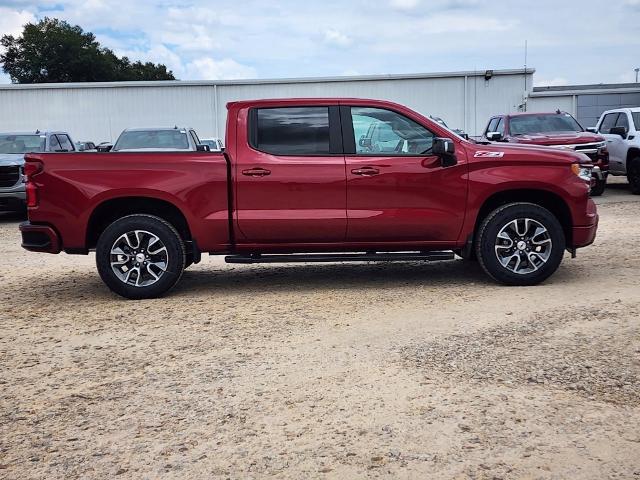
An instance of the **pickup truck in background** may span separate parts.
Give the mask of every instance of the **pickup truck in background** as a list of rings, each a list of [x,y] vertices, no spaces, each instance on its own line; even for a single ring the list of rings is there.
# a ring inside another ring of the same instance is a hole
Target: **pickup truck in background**
[[[612,175],[626,175],[633,194],[640,194],[640,107],[633,108],[622,108],[614,110],[605,111],[601,116],[595,129],[599,133],[606,138],[610,159],[610,170]]]
[[[485,145],[465,140],[431,120],[403,106],[385,101],[358,99],[313,98],[229,102],[224,152],[132,152],[28,155],[25,168],[29,220],[20,226],[23,248],[38,252],[84,254],[95,250],[98,273],[114,292],[128,298],[149,298],[164,294],[177,283],[186,267],[200,261],[201,254],[227,255],[226,262],[246,263],[349,261],[435,260],[454,259],[454,252],[466,259],[476,258],[489,276],[507,285],[533,285],[547,279],[558,267],[566,250],[575,251],[594,242],[599,217],[588,192],[592,166],[586,156],[567,150],[503,144]],[[384,126],[383,146],[356,141],[374,125]]]
[[[24,154],[31,152],[70,152],[76,150],[69,133],[56,131],[44,132],[37,130],[32,132],[0,133],[0,210],[16,211],[24,210],[26,196],[23,176]]]
[[[209,147],[202,145],[194,129],[190,128],[182,128],[176,127],[154,128],[133,128],[125,129],[120,135],[112,148],[106,148],[102,151],[125,152],[164,151],[170,152],[173,151],[177,152],[184,151],[209,151]]]
[[[498,115],[491,118],[484,130],[483,138],[489,141],[504,142],[543,146],[573,150],[588,156],[593,163],[591,196],[599,196],[604,192],[609,172],[609,154],[604,137],[585,129],[568,113],[559,111],[551,113],[514,113],[506,115]]]

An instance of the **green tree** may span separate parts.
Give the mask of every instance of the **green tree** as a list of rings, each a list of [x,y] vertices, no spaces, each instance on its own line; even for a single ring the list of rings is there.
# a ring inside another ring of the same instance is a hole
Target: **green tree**
[[[119,58],[110,49],[100,46],[91,32],[84,32],[80,26],[72,26],[64,21],[48,17],[36,23],[30,23],[25,25],[21,36],[4,35],[0,40],[0,45],[4,46],[4,53],[0,54],[0,62],[5,73],[9,74],[13,83],[50,83],[146,80],[175,80],[174,74],[163,65],[137,61],[133,63],[126,57]]]

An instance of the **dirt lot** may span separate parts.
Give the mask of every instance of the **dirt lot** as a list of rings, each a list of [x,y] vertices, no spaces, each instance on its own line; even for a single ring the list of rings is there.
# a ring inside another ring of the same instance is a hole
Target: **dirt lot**
[[[492,284],[476,265],[462,261],[435,263],[255,266],[229,266],[212,257],[188,270],[178,288],[166,299],[134,302],[115,297],[99,281],[92,258],[30,254],[20,249],[16,218],[0,218],[0,327],[0,478],[262,478],[446,478],[640,479],[640,201],[619,181],[600,199],[601,226],[596,244],[572,260],[567,255],[558,273],[539,287],[507,288]]]

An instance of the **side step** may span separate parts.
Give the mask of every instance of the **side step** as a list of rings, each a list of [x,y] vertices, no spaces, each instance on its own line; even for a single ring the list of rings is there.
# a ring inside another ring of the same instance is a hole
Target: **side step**
[[[336,253],[326,254],[322,253],[314,254],[275,254],[231,255],[225,257],[225,263],[241,264],[270,263],[322,262],[357,262],[380,261],[388,262],[393,261],[432,261],[453,260],[455,257],[454,253],[449,251],[431,251],[433,252],[369,253],[350,253],[344,254]]]

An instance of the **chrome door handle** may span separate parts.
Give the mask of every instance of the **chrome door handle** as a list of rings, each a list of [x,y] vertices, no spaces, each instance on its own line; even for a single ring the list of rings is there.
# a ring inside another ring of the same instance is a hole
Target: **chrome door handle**
[[[380,173],[379,169],[372,167],[369,166],[365,166],[360,168],[351,170],[351,173],[355,175],[364,176],[372,176],[376,175]]]
[[[258,167],[255,168],[248,169],[242,170],[242,174],[246,176],[256,177],[260,177],[267,176],[271,174],[270,170]]]

